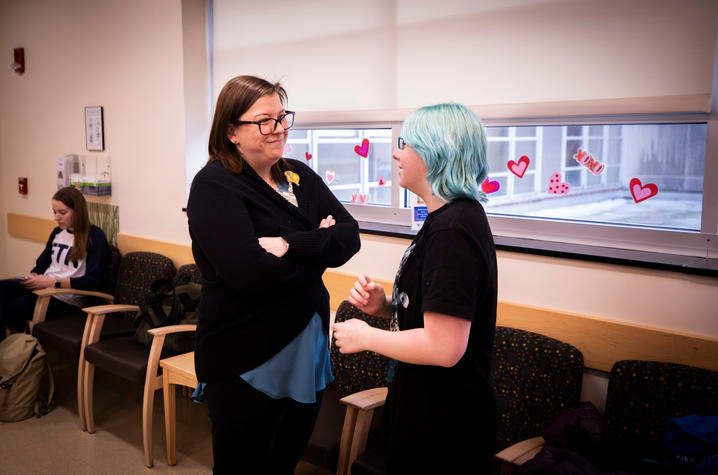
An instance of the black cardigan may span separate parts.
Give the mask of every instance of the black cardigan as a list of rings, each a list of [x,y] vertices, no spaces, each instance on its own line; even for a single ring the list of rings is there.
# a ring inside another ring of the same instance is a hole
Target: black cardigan
[[[292,170],[299,175],[299,184],[292,187],[300,207],[293,206],[262,180],[248,165],[240,175],[229,171],[218,162],[211,162],[196,174],[191,187],[187,211],[193,254],[202,276],[202,291],[195,357],[196,373],[200,381],[207,382],[233,379],[271,358],[305,328],[315,311],[321,315],[324,329],[328,331],[329,295],[321,280],[325,267],[337,267],[349,260],[360,248],[358,225],[314,171],[299,161],[287,160]],[[281,259],[265,251],[258,243],[258,237],[282,236],[289,244],[289,251]],[[318,229],[319,222],[330,213],[337,222],[333,227]]]

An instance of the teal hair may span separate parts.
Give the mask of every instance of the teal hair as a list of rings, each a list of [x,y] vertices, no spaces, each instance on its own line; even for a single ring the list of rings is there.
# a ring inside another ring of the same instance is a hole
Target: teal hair
[[[427,177],[434,195],[448,202],[463,196],[483,202],[487,201],[485,193],[479,188],[489,172],[486,154],[486,138],[483,126],[474,113],[463,105],[452,103],[445,103],[420,108],[409,115],[404,122],[402,130],[403,139],[423,160],[429,170]]]

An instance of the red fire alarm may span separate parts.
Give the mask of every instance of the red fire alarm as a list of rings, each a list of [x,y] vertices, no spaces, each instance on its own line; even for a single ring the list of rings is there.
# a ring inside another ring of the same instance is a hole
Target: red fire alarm
[[[27,177],[19,177],[18,180],[18,190],[19,194],[23,195],[27,195],[28,193],[28,182]]]
[[[24,48],[14,48],[14,63],[11,65],[14,71],[19,74],[23,74],[25,71],[25,65]]]

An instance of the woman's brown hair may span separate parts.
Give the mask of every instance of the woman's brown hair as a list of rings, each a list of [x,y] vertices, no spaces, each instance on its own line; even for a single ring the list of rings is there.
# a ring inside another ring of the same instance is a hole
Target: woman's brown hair
[[[230,129],[241,116],[261,97],[268,95],[277,94],[283,106],[287,104],[287,93],[280,83],[271,83],[255,76],[243,75],[235,77],[228,81],[222,89],[218,97],[209,138],[209,162],[218,161],[227,169],[236,173],[241,173],[245,165],[245,161],[237,147],[228,137]],[[287,169],[288,165],[283,159],[273,165],[271,170],[272,176],[275,180],[281,182],[285,181],[282,169]]]
[[[85,257],[89,243],[90,225],[89,215],[87,205],[84,197],[80,191],[72,187],[65,187],[58,190],[51,199],[61,202],[74,211],[73,218],[72,232],[74,236],[74,243],[71,251],[68,257],[70,261],[76,262]]]

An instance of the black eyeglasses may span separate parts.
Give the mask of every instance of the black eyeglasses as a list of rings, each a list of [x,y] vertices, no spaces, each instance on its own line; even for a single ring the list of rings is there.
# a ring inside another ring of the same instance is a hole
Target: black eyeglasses
[[[239,120],[235,121],[235,125],[254,124],[258,126],[260,134],[265,135],[269,135],[275,132],[277,124],[281,124],[285,130],[291,128],[293,124],[295,111],[287,111],[276,119],[272,118],[268,118],[257,121],[245,121]]]
[[[402,137],[400,135],[397,140],[397,145],[398,149],[403,150],[406,144],[406,143]]]

